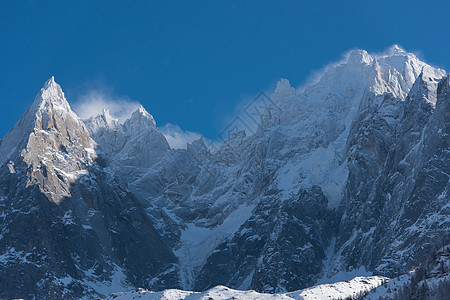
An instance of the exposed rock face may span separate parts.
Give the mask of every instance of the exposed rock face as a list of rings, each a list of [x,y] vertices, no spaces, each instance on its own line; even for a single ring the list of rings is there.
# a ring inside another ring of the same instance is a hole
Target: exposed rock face
[[[131,286],[145,286],[161,288],[166,284],[176,284],[175,275],[168,279],[163,276],[156,278],[157,274],[171,269],[176,260],[169,248],[165,246],[146,213],[133,195],[119,186],[118,182],[104,171],[96,162],[97,156],[91,146],[93,142],[84,124],[71,110],[60,88],[52,78],[45,85],[19,123],[5,138],[0,147],[3,154],[7,146],[17,141],[18,148],[7,157],[2,157],[3,161],[10,161],[0,169],[1,231],[1,242],[0,285],[1,297],[10,298],[18,297],[31,298],[69,298],[98,294],[98,288],[104,281],[106,290],[112,279],[116,278]],[[117,287],[112,286],[111,293]]]
[[[204,290],[211,286],[222,284],[243,289],[253,289],[270,292],[276,292],[281,280],[285,280],[283,288],[287,290],[293,290],[298,286],[309,286],[317,274],[321,272],[322,266],[316,263],[326,258],[324,249],[329,243],[332,234],[333,212],[327,210],[327,200],[318,186],[314,186],[309,190],[301,190],[289,200],[280,202],[275,195],[264,195],[265,199],[256,206],[251,217],[242,225],[239,231],[231,238],[220,244],[210,256],[195,282],[194,290]],[[299,270],[303,270],[300,274]]]
[[[265,167],[254,173],[267,175],[264,181],[255,176],[260,196],[249,220],[259,220],[252,229],[245,222],[236,233],[214,250],[195,281],[194,287],[201,290],[221,282],[236,288],[253,288],[261,291],[280,292],[299,288],[314,284],[318,278],[331,276],[338,272],[364,269],[391,276],[418,264],[421,253],[429,251],[440,243],[448,243],[448,212],[446,212],[448,176],[439,172],[435,175],[428,173],[430,179],[437,175],[441,180],[433,192],[423,196],[427,205],[414,207],[415,200],[409,195],[417,183],[416,176],[424,166],[420,162],[429,158],[419,149],[421,134],[432,116],[438,117],[438,109],[433,113],[436,101],[437,83],[444,73],[422,64],[410,54],[396,51],[391,56],[371,58],[366,52],[357,51],[349,54],[347,61],[326,72],[318,82],[296,95],[286,82],[280,82],[272,98],[281,107],[281,114],[263,124],[253,140],[250,155],[244,159]],[[405,206],[411,206],[417,218],[408,222],[398,215]],[[412,231],[420,223],[430,224],[431,229],[425,232],[441,236],[440,240],[430,240],[420,227]],[[400,178],[395,165],[409,160],[409,166],[401,172],[405,175]],[[427,249],[414,252],[416,242]],[[319,213],[312,218],[307,207]],[[249,237],[257,240],[256,244],[242,239]],[[407,243],[397,249],[395,242]],[[244,170],[253,170],[247,162]],[[318,204],[325,202],[325,212]],[[382,79],[389,73],[389,82]],[[447,167],[443,162],[440,170]],[[420,233],[423,238],[414,237]]]
[[[420,75],[404,103],[404,109],[394,132],[373,125],[367,128],[358,124],[359,128],[364,128],[367,136],[378,135],[372,139],[355,139],[357,149],[351,157],[350,171],[346,194],[340,209],[340,225],[336,247],[341,247],[339,251],[346,253],[343,265],[356,267],[362,265],[381,273],[392,276],[419,263],[421,258],[427,253],[448,243],[450,239],[449,235],[448,196],[449,180],[447,171],[449,167],[448,146],[445,120],[445,112],[448,108],[449,99],[445,91],[448,86],[448,76],[441,80],[438,87],[435,81]],[[379,143],[386,144],[380,147]],[[364,173],[360,171],[367,168]]]
[[[105,294],[129,286],[155,289],[177,288],[203,290],[221,284],[234,288],[273,292],[299,290],[338,273],[359,271],[391,276],[405,271],[418,264],[422,256],[450,242],[449,195],[449,79],[442,70],[431,67],[398,47],[393,47],[387,55],[372,55],[363,50],[351,51],[345,60],[326,69],[319,79],[301,90],[294,90],[286,79],[279,82],[261,119],[256,134],[234,133],[216,153],[210,153],[202,139],[188,145],[187,150],[172,150],[152,117],[142,106],[122,125],[107,112],[83,122],[71,111],[60,88],[52,79],[48,81],[22,119],[0,143],[0,198],[2,241],[0,245],[1,273],[0,288],[3,297],[52,296],[77,297],[83,295]]]
[[[42,192],[53,202],[58,203],[65,197],[70,197],[70,187],[79,175],[84,174],[85,169],[92,164],[96,154],[91,148],[91,141],[85,125],[71,110],[60,87],[51,77],[45,84],[33,103],[16,126],[5,136],[0,147],[0,162],[4,163],[8,160],[13,161],[17,159],[23,160],[28,168],[27,175],[27,186],[37,184]]]

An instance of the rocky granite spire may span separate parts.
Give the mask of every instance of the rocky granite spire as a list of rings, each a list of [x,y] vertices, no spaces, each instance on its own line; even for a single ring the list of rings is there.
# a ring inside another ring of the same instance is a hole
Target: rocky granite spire
[[[187,150],[170,148],[152,116],[141,106],[122,125],[106,112],[83,123],[70,109],[59,86],[52,79],[47,82],[26,114],[1,143],[0,198],[0,278],[0,298],[44,298],[54,292],[57,297],[105,296],[117,282],[154,290],[177,288],[204,290],[218,284],[224,284],[234,288],[274,292],[296,290],[324,281],[335,275],[352,277],[369,273],[392,276],[407,272],[438,248],[450,242],[448,211],[449,167],[448,135],[449,79],[445,72],[421,61],[413,54],[394,46],[383,54],[372,54],[362,50],[351,51],[341,62],[328,66],[315,81],[300,89],[293,88],[287,80],[281,80],[269,100],[252,104],[260,106],[267,102],[275,110],[262,117],[255,134],[236,133],[216,152],[210,153],[202,140],[190,144]]]
[[[5,136],[0,146],[0,165],[10,160],[23,162],[27,167],[28,185],[37,184],[52,202],[58,203],[65,197],[70,196],[70,184],[85,172],[86,167],[92,164],[96,156],[91,147],[91,140],[88,132],[84,124],[71,109],[60,86],[55,81],[52,76],[44,85],[29,108],[15,127]]]
[[[0,272],[0,298],[77,298],[82,297],[95,298],[103,296],[97,289],[99,282],[105,282],[103,289],[113,288],[112,292],[127,285],[155,287],[163,282],[175,285],[173,274],[166,278],[173,270],[174,256],[171,251],[162,241],[153,224],[133,194],[119,186],[117,180],[104,170],[94,149],[94,144],[85,125],[70,108],[60,87],[52,77],[45,84],[18,124],[7,134],[0,146],[3,164],[0,168]]]

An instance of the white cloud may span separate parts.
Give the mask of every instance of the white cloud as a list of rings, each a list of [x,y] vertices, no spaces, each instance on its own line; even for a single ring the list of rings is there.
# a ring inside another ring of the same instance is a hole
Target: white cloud
[[[74,110],[78,115],[82,119],[87,119],[91,117],[95,116],[101,113],[103,109],[109,109],[110,112],[114,117],[118,118],[120,122],[123,122],[130,117],[133,112],[138,109],[140,103],[133,101],[126,97],[121,97],[110,95],[106,93],[101,91],[93,90],[82,96],[75,102],[73,106]]]
[[[160,128],[160,129],[172,149],[187,149],[187,144],[199,139],[202,137],[202,134],[185,130],[183,130],[177,125],[169,123]],[[222,145],[222,142],[206,139],[204,137],[205,144],[208,149],[213,153],[219,149]]]
[[[199,139],[202,135],[198,133],[189,131],[182,130],[178,125],[168,123],[159,129],[161,130],[169,144],[172,149],[186,149],[187,143],[191,143],[194,141]]]
[[[101,90],[92,90],[80,97],[73,105],[73,109],[81,119],[87,119],[98,115],[102,113],[103,109],[109,109],[110,113],[122,123],[130,117],[133,112],[137,110],[140,104],[126,97],[120,97]],[[188,144],[202,137],[200,133],[183,130],[177,125],[169,123],[160,128],[172,149],[186,149]],[[206,139],[205,140],[206,145],[211,151],[220,147],[221,143]]]

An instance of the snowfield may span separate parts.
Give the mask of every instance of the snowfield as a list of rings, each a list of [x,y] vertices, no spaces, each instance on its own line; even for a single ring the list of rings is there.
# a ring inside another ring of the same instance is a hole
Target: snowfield
[[[259,125],[251,130],[232,124],[220,147],[211,151],[202,137],[178,149],[172,147],[151,114],[141,105],[122,123],[106,110],[97,116],[83,121],[72,110],[62,90],[53,77],[46,82],[33,103],[13,129],[0,142],[0,275],[0,298],[73,299],[88,298],[203,299],[320,299],[356,298],[368,292],[377,299],[383,290],[393,295],[400,289],[407,300],[420,294],[440,295],[450,284],[441,280],[450,274],[450,219],[449,207],[450,165],[449,137],[450,77],[445,71],[422,62],[417,56],[394,45],[383,54],[371,54],[363,50],[351,50],[340,62],[327,66],[316,80],[297,90],[285,78],[279,81],[273,93],[249,104],[243,111],[254,119],[254,109],[258,106]],[[400,276],[413,270],[423,270],[409,279]]]
[[[214,300],[237,299],[245,300],[268,299],[274,299],[278,300],[289,299],[305,300],[322,299],[344,299],[348,297],[355,297],[363,295],[381,285],[389,281],[389,277],[371,276],[369,277],[357,277],[349,281],[318,285],[313,287],[298,291],[280,294],[275,294],[259,293],[255,291],[246,291],[236,290],[223,286],[217,286],[205,292],[195,292],[171,289],[160,292],[154,292],[143,289],[127,292],[111,294],[107,299],[127,300],[130,299],[156,300],[180,300],[184,299],[189,300],[214,299]]]

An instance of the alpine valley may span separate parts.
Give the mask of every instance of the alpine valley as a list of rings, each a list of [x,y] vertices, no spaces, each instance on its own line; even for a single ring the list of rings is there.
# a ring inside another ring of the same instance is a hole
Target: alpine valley
[[[106,110],[98,116],[82,121],[71,109],[60,86],[52,78],[48,80],[21,119],[0,141],[0,298],[49,299],[106,298],[130,299],[137,296],[150,299],[214,298],[262,299],[329,299],[341,297],[445,299],[442,290],[450,289],[450,148],[450,76],[443,70],[429,65],[396,45],[381,54],[370,54],[362,50],[351,50],[343,60],[326,68],[316,80],[299,89],[292,88],[288,80],[281,79],[258,117],[258,128],[251,134],[241,131],[230,132],[217,151],[212,151],[201,138],[181,149],[172,149],[151,115],[141,106],[125,122],[120,122]],[[350,291],[346,294],[335,293],[345,286]]]

